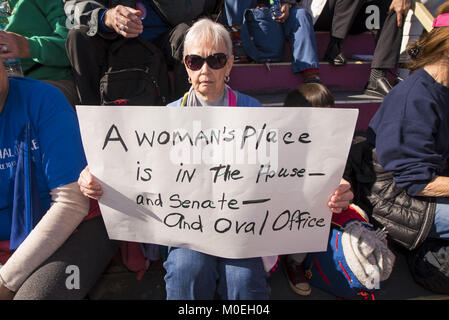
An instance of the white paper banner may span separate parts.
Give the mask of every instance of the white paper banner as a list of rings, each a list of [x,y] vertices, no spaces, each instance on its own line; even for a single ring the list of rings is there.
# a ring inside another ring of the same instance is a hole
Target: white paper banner
[[[302,108],[190,107],[78,106],[77,110],[85,150],[90,170],[102,184],[104,191],[100,206],[109,236],[113,239],[185,247],[217,256],[232,258],[254,257],[301,252],[324,251],[327,245],[331,214],[327,204],[330,195],[340,182],[349,150],[358,114],[357,109]]]

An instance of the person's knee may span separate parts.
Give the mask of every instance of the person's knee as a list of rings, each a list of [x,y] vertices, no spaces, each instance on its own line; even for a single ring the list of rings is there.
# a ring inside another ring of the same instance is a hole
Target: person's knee
[[[167,299],[212,299],[214,295],[217,278],[216,266],[214,263],[215,258],[192,250],[186,249],[178,248],[169,250],[169,254],[164,266],[167,272],[164,279],[166,283]]]
[[[88,41],[89,37],[87,34],[88,28],[87,26],[82,25],[78,28],[74,28],[70,29],[67,35],[66,42],[67,46],[70,44],[75,43],[79,43],[84,41]]]
[[[231,300],[252,299],[269,299],[270,287],[267,280],[268,276],[262,265],[261,259],[249,259],[247,264],[242,266],[226,265],[226,279],[220,280],[225,282],[227,294],[226,298]]]
[[[209,260],[210,260],[207,255],[187,249],[179,248],[169,250],[169,255],[164,265],[167,272],[166,280],[171,281],[173,280],[179,283],[181,282],[188,283],[200,281],[203,279],[214,278],[216,273]]]

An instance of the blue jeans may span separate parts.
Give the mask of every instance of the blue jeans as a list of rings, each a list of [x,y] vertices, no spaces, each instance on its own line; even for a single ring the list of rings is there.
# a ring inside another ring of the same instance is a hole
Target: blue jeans
[[[449,198],[445,197],[439,197],[436,201],[436,206],[434,223],[432,228],[429,234],[429,237],[436,238],[445,239],[449,239]]]
[[[313,22],[311,15],[302,7],[293,6],[289,12],[289,18],[282,25],[285,39],[289,41],[291,46],[293,59],[292,68],[293,73],[298,73],[307,69],[314,68],[319,68],[319,60]],[[224,11],[226,15],[227,22],[229,26],[237,25],[241,25],[243,21],[243,16],[246,9],[253,8],[257,5],[257,1],[253,0],[225,0],[224,5]]]
[[[268,276],[267,272],[264,270],[262,258],[232,259],[220,258],[185,248],[168,247],[168,257],[164,264],[166,272],[165,278],[167,295],[167,300],[213,300],[216,292],[221,299],[228,300],[265,300],[269,298],[270,288],[267,280]]]
[[[312,17],[306,10],[300,7],[292,7],[289,13],[289,17],[286,22],[283,23],[284,36],[290,43],[292,50],[293,61],[292,64],[292,69],[293,73],[298,73],[307,69],[314,68],[319,68],[319,62],[318,53]]]

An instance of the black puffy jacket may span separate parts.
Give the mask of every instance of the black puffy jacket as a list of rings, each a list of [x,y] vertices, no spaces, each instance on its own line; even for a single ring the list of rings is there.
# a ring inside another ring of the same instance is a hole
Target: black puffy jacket
[[[408,195],[405,190],[396,186],[394,182],[392,173],[384,170],[377,160],[375,149],[367,143],[365,138],[358,138],[353,145],[350,152],[345,173],[345,178],[350,181],[355,195],[354,202],[367,212],[370,217],[373,224],[377,227],[385,227],[390,238],[410,250],[414,249],[426,239],[433,224],[435,213],[435,198],[431,197],[413,197]]]

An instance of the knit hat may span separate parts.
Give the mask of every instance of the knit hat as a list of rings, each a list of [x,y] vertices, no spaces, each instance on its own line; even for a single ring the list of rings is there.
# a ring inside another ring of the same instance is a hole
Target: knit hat
[[[381,282],[389,278],[391,274],[395,260],[395,255],[388,249],[385,230],[374,230],[373,226],[368,222],[368,217],[363,210],[354,205],[350,205],[348,209],[338,214],[333,214],[328,246],[326,251],[309,253],[304,263],[306,271],[305,272],[310,284],[316,287],[342,298],[351,298],[359,293],[379,289]]]
[[[344,226],[341,242],[345,259],[347,264],[359,282],[369,290],[375,289],[381,281],[388,279],[392,271],[395,260],[395,256],[390,250],[387,245],[386,234],[383,230],[374,230],[371,225],[357,221],[352,221]]]

